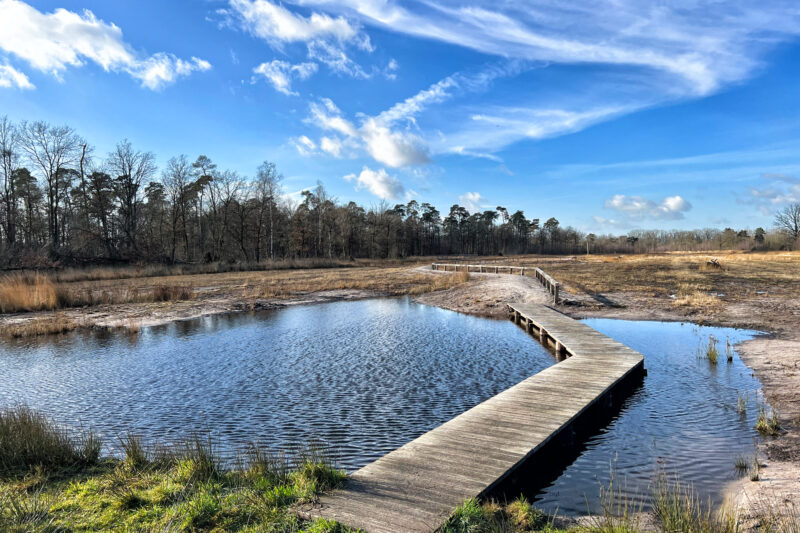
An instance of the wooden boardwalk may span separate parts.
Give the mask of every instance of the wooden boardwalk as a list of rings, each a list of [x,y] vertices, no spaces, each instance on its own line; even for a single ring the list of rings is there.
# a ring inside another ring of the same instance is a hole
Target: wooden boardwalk
[[[426,532],[435,530],[447,520],[453,509],[468,499],[485,495],[561,433],[570,430],[583,414],[609,396],[614,388],[643,371],[643,358],[641,354],[585,325],[543,305],[535,304],[509,304],[511,319],[553,347],[565,359],[489,399],[352,474],[345,487],[323,497],[307,515],[329,518],[370,532]]]

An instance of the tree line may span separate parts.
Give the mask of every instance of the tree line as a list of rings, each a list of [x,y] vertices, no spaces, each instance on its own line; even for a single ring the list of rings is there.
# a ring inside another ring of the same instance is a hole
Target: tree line
[[[475,212],[456,204],[443,214],[432,204],[414,200],[393,206],[385,202],[366,208],[353,202],[341,203],[331,197],[320,182],[294,201],[283,194],[282,177],[274,163],[265,161],[250,179],[234,171],[221,169],[205,154],[191,160],[183,155],[171,158],[159,173],[153,153],[139,150],[126,140],[119,142],[109,154],[99,155],[72,127],[52,125],[42,121],[13,123],[5,117],[0,118],[0,238],[1,266],[5,268],[107,262],[255,262],[291,258],[393,258],[424,255],[613,252],[657,251],[665,247],[685,246],[694,250],[705,245],[725,247],[766,246],[767,233],[760,229],[751,236],[742,232],[707,230],[692,232],[634,232],[624,236],[584,234],[551,218],[540,224],[539,218],[529,218],[520,210],[512,212],[503,207]]]

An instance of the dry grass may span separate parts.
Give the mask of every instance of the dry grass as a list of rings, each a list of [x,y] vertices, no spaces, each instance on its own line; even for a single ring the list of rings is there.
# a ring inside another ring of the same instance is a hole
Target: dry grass
[[[62,314],[55,314],[55,315],[44,317],[40,317],[25,321],[0,327],[0,337],[13,338],[31,337],[43,335],[60,334],[72,331],[82,326],[73,319]]]
[[[58,295],[56,286],[48,277],[37,273],[16,273],[4,276],[0,280],[0,312],[5,313],[25,311],[51,310],[58,306]]]
[[[436,275],[411,271],[406,267],[367,268],[319,270],[304,270],[288,272],[253,273],[242,277],[242,286],[225,288],[232,280],[223,278],[213,280],[218,284],[214,291],[234,292],[245,299],[280,299],[323,291],[362,290],[396,296],[410,294],[414,295],[439,290],[449,289],[470,279],[467,273]]]

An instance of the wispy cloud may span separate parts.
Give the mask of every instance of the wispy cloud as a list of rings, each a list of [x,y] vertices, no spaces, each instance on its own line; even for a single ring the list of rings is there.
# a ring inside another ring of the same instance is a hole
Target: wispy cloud
[[[342,16],[333,16],[319,12],[313,12],[308,16],[304,16],[289,9],[283,5],[266,0],[230,0],[227,9],[219,10],[228,25],[241,28],[258,38],[262,39],[276,49],[281,50],[287,43],[301,43],[306,45],[308,58],[326,65],[334,72],[360,78],[366,78],[372,75],[350,58],[346,49],[352,47],[365,52],[372,52],[374,49],[368,35],[361,30],[358,22],[353,22]]]
[[[15,87],[21,89],[33,89],[35,88],[27,76],[10,65],[6,64],[0,64],[0,87],[6,88]]]
[[[265,79],[278,91],[287,95],[298,95],[298,93],[292,90],[292,80],[295,79],[303,80],[307,79],[315,73],[318,67],[316,63],[308,63],[291,64],[285,61],[277,60],[263,63],[253,69],[255,75],[253,79],[255,81],[259,76]]]
[[[456,1],[404,3],[393,0],[294,0],[294,4],[314,8],[375,28],[456,45],[523,64],[587,66],[569,73],[585,82],[546,98],[492,93],[481,104],[449,110],[447,124],[436,132],[418,135],[429,140],[431,153],[491,154],[523,139],[540,139],[575,132],[592,125],[656,105],[708,95],[751,76],[760,67],[763,54],[778,42],[800,36],[800,10],[793,2],[778,0],[766,3],[756,0],[745,0],[735,3],[695,2],[654,6],[637,0],[578,0],[566,3],[549,0],[532,5],[482,0],[465,5]],[[446,77],[383,113],[390,122],[401,116],[418,116],[427,108],[464,94],[463,80],[456,74]]]
[[[736,4],[704,2],[654,5],[636,0],[578,0],[568,3],[545,1],[534,5],[480,1],[466,5],[452,1],[405,4],[390,0],[298,0],[298,4],[319,6],[357,18],[367,25],[453,44],[488,54],[521,59],[566,63],[625,65],[665,72],[684,82],[685,90],[698,94],[708,94],[726,83],[744,78],[759,64],[759,54],[775,41],[799,34],[798,23],[800,12],[793,2],[778,0],[766,3],[754,0],[744,0]]]
[[[791,175],[779,173],[763,173],[760,186],[748,187],[745,195],[739,195],[736,203],[755,206],[762,215],[772,216],[778,208],[793,203],[800,203],[800,178]]]
[[[181,59],[172,54],[160,52],[148,57],[142,57],[123,39],[122,30],[114,24],[98,19],[89,9],[80,14],[61,8],[49,13],[43,13],[21,0],[0,0],[0,49],[28,63],[31,68],[50,74],[59,79],[66,68],[83,66],[89,60],[107,71],[126,72],[148,89],[158,90],[194,72],[208,71],[211,67],[209,62],[199,58]],[[11,71],[5,69],[7,76]],[[17,74],[16,79],[21,80]]]

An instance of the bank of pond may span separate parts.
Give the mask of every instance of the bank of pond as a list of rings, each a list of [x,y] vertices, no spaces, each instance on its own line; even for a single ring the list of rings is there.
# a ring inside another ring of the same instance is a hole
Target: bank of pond
[[[79,442],[90,428],[98,442],[95,461],[65,469],[40,467],[7,472],[2,483],[5,515],[40,491],[43,498],[64,498],[55,514],[42,511],[44,517],[87,514],[117,526],[188,529],[294,530],[341,527],[332,523],[300,521],[290,507],[311,503],[319,492],[336,486],[342,474],[355,470],[556,362],[556,357],[511,322],[477,318],[414,303],[406,299],[377,299],[293,307],[277,311],[211,316],[127,333],[124,329],[80,331],[52,337],[5,340],[0,348],[0,408],[23,406],[43,415]],[[661,479],[678,480],[700,502],[720,504],[725,486],[738,476],[752,474],[759,416],[770,411],[762,401],[759,383],[732,348],[757,332],[686,324],[590,319],[586,324],[644,354],[647,375],[610,420],[604,422],[588,441],[568,451],[545,472],[537,472],[519,493],[493,495],[505,505],[468,502],[455,514],[481,523],[520,519],[521,529],[553,527],[547,516],[607,515],[608,488],[632,510],[656,510],[653,494]],[[215,475],[195,477],[193,461],[210,454]],[[182,519],[189,512],[213,517],[205,526]],[[138,468],[130,457],[131,441],[142,450]],[[253,466],[255,456],[276,467]],[[314,454],[299,452],[314,442]],[[709,358],[710,347],[717,349],[717,358]]]

